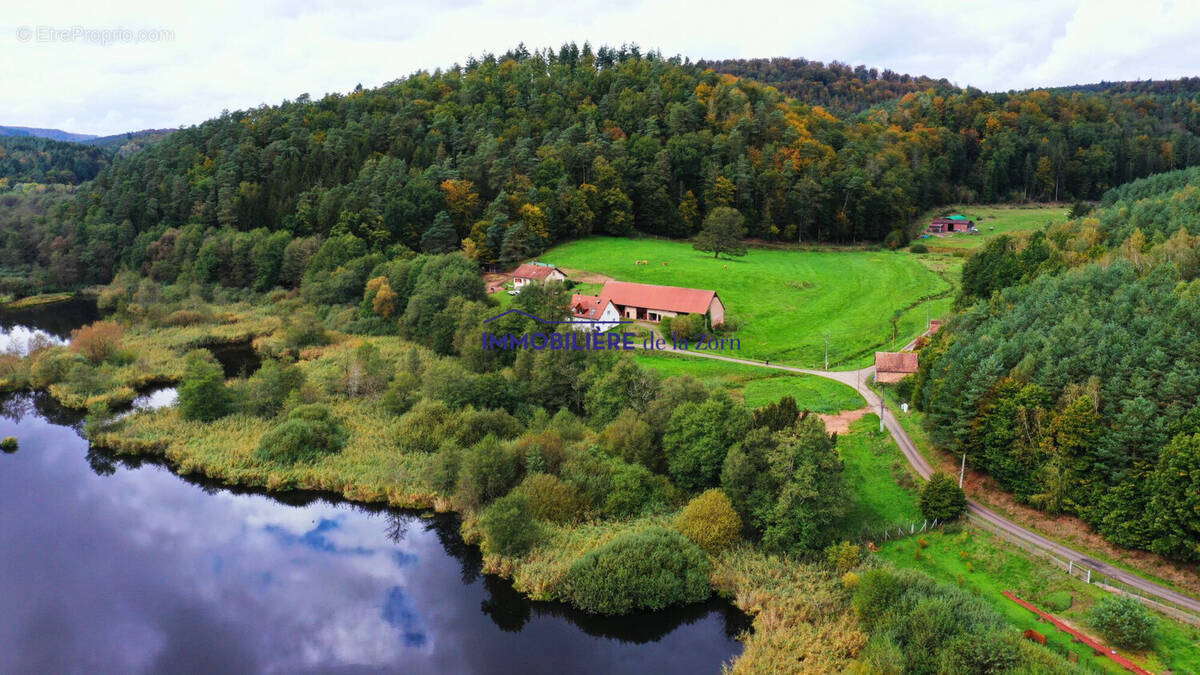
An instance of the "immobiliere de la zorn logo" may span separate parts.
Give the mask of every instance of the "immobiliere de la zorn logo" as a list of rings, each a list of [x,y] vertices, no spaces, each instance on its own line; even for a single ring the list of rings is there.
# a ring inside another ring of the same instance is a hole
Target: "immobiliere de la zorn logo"
[[[482,334],[482,345],[485,350],[555,350],[626,351],[638,349],[671,351],[693,349],[711,351],[740,350],[740,339],[715,336],[703,333],[692,339],[677,336],[672,330],[669,338],[654,333],[642,338],[632,333],[612,331],[615,326],[637,323],[631,319],[593,320],[573,318],[561,320],[548,320],[517,309],[511,309],[482,321],[485,326],[511,314],[518,314],[550,327],[567,326],[569,330],[561,331],[550,329],[535,332],[513,333],[495,333],[485,330]]]

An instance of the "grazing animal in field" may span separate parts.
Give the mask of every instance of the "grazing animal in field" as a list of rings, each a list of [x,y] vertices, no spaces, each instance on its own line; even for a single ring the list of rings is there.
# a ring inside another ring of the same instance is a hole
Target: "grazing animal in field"
[[[723,265],[723,269],[726,270],[728,269],[728,266],[727,265]]]
[[[662,262],[663,266],[668,266],[669,264],[669,262]]]
[[[648,260],[635,260],[635,265],[644,265],[648,264]]]

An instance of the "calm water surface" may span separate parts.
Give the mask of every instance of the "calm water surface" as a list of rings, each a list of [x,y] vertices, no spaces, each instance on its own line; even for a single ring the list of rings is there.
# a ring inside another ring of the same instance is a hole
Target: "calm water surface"
[[[18,436],[21,448],[14,454],[0,454],[0,673],[217,672],[337,672],[341,673],[716,672],[741,649],[732,636],[745,628],[745,617],[721,601],[658,613],[610,619],[591,617],[554,603],[529,603],[502,580],[481,574],[478,550],[461,542],[454,519],[363,508],[304,495],[241,494],[182,478],[155,464],[122,461],[90,449],[78,432],[80,418],[39,394],[11,395],[0,404],[0,436]],[[145,406],[171,404],[170,390],[142,400]]]

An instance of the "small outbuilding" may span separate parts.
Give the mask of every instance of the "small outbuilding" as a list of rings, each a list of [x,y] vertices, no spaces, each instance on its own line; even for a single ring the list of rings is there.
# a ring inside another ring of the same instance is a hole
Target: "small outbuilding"
[[[976,229],[974,222],[965,216],[960,214],[955,214],[949,216],[936,218],[931,221],[927,229],[928,232],[935,234],[942,234],[956,232],[968,232]]]
[[[875,381],[882,383],[895,383],[907,376],[916,373],[918,369],[918,354],[914,352],[875,352]]]

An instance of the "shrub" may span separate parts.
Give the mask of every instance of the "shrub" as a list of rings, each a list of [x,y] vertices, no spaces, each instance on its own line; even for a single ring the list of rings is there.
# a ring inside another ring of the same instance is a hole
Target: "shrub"
[[[514,493],[498,499],[486,508],[480,516],[480,525],[484,536],[482,548],[485,552],[508,556],[521,555],[535,544],[540,535],[539,526],[532,518],[527,498],[523,495]]]
[[[521,458],[504,446],[493,436],[488,436],[463,454],[460,469],[456,494],[462,505],[468,507],[478,507],[504,495],[516,485],[521,477]]]
[[[444,441],[434,456],[430,479],[432,486],[441,493],[445,495],[452,494],[456,489],[461,466],[462,450],[452,441]]]
[[[860,580],[860,575],[854,572],[850,571],[842,575],[841,580],[844,588],[848,590],[853,591],[857,588]]]
[[[634,610],[659,610],[672,605],[703,601],[710,595],[709,578],[710,568],[706,555],[696,544],[678,532],[664,527],[652,527],[641,531],[626,533],[587,553],[572,565],[567,574],[564,585],[565,592],[573,603],[585,611],[602,614],[624,614]]]
[[[200,311],[192,310],[177,310],[167,315],[162,322],[164,325],[176,327],[187,326],[203,323],[209,320],[208,316]]]
[[[1139,602],[1131,597],[1110,595],[1102,599],[1090,612],[1089,619],[1091,623],[1107,641],[1120,647],[1136,650],[1148,649],[1153,645],[1155,632],[1157,627],[1157,619]]]
[[[232,398],[225,384],[223,371],[207,350],[198,350],[189,355],[187,369],[178,389],[178,402],[182,416],[186,419],[210,422],[230,413]]]
[[[304,347],[328,344],[329,337],[319,318],[313,313],[309,311],[301,311],[286,326],[283,337],[285,346],[294,349],[299,349]]]
[[[929,252],[928,247],[924,244],[915,242],[910,244],[909,248],[910,252],[918,254],[924,254]]]
[[[632,410],[624,408],[603,431],[603,440],[608,451],[630,463],[638,463],[652,470],[657,470],[665,466],[665,459],[656,446],[653,432],[649,425]]]
[[[74,365],[84,360],[78,355],[66,350],[46,350],[36,355],[30,370],[30,382],[34,387],[43,388],[47,387],[51,384],[62,382],[68,375]]]
[[[401,417],[397,436],[402,451],[431,453],[437,450],[446,435],[446,429],[452,421],[449,409],[443,402],[423,398],[408,412]]]
[[[709,489],[690,501],[675,520],[674,527],[702,548],[710,552],[717,552],[734,544],[741,538],[742,522],[729,499],[720,489]]]
[[[323,455],[340,451],[347,439],[347,433],[326,407],[318,404],[299,405],[290,412],[286,420],[263,435],[255,455],[258,459],[289,464],[316,459]]]
[[[118,352],[123,329],[120,324],[109,321],[99,321],[82,327],[71,332],[70,347],[94,364],[98,364],[113,356]]]
[[[263,364],[247,381],[245,407],[249,413],[270,418],[279,413],[291,393],[303,386],[306,380],[304,373],[300,368],[293,364],[270,360]]]
[[[0,440],[0,451],[7,453],[12,453],[17,451],[19,446],[18,439],[12,436],[8,436]]]
[[[616,459],[617,468],[611,475],[611,488],[603,502],[605,514],[611,517],[634,517],[654,508],[661,507],[665,501],[667,481],[664,477],[653,474],[650,470],[639,464],[627,464]]]
[[[953,520],[959,517],[967,510],[967,499],[964,491],[951,476],[943,472],[936,472],[922,488],[919,497],[918,504],[925,517],[933,519],[946,520]]]
[[[415,376],[407,372],[399,372],[388,385],[381,398],[381,403],[384,409],[390,413],[398,416],[407,413],[420,398],[420,384]]]
[[[536,519],[560,523],[572,522],[580,516],[586,507],[586,499],[576,486],[566,483],[552,475],[544,473],[529,474],[512,493],[521,495],[526,499],[530,515]]]
[[[826,560],[839,574],[847,572],[860,564],[862,556],[861,546],[844,541],[840,543],[828,546],[824,551]]]
[[[489,434],[505,440],[515,438],[522,430],[522,426],[519,421],[507,412],[501,409],[476,410],[472,408],[467,408],[456,415],[457,432],[454,438],[456,442],[465,447],[477,443]]]
[[[1070,591],[1061,590],[1045,594],[1043,600],[1043,604],[1053,611],[1060,612],[1070,609],[1073,603],[1073,597]]]

